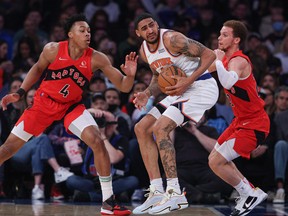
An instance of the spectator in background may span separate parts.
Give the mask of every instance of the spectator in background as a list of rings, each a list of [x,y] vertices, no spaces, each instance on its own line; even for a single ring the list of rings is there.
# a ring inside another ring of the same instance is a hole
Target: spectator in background
[[[277,190],[274,198],[273,203],[285,203],[285,190],[284,185],[286,185],[286,179],[287,181],[286,174],[286,169],[288,161],[288,129],[287,131],[288,125],[288,105],[285,110],[276,115],[275,120],[277,139],[277,141],[275,145],[274,156],[275,175],[276,185]],[[287,89],[286,87],[285,95],[282,100],[286,100],[286,103],[288,103],[288,94]],[[282,97],[282,96],[279,95],[279,97]]]
[[[17,121],[23,112],[26,107],[26,104],[24,98],[22,98],[17,102],[12,104],[12,103],[7,106],[7,109],[4,113],[2,109],[0,112],[3,112],[3,117],[7,120],[7,124],[1,126],[4,127],[6,128],[4,129],[11,131]],[[24,80],[18,77],[14,77],[11,82],[9,86],[9,93],[15,93],[20,87],[23,81]],[[5,139],[6,140],[7,136]]]
[[[270,88],[272,87],[266,86],[262,86],[264,87],[260,87],[260,89],[259,93],[260,97],[264,100],[265,104],[264,108],[266,112],[269,116],[270,118],[270,122],[273,122],[275,112],[276,108],[275,102],[274,99],[274,91]]]
[[[281,86],[277,88],[275,92],[275,102],[276,106],[275,115],[276,113],[275,117],[280,113],[288,109],[288,87],[286,86]]]
[[[159,17],[160,21],[163,25],[163,27],[168,28],[173,28],[176,20],[177,20],[183,9],[183,4],[182,0],[166,0],[159,2],[159,3],[156,8],[156,12],[158,17]]]
[[[103,94],[101,93],[98,93],[94,94],[91,98],[91,108],[94,109],[98,109],[103,111],[107,111],[108,107],[108,105]]]
[[[276,53],[274,56],[280,59],[282,66],[282,74],[281,72],[282,76],[284,74],[288,74],[288,30],[286,34],[286,35],[282,42],[280,49],[280,52]]]
[[[284,17],[284,14],[280,14],[282,13],[278,14],[274,14],[271,18],[272,18],[272,23],[273,31],[268,35],[264,38],[264,42],[267,46],[271,53],[275,54],[276,53],[280,51],[280,47],[283,40],[285,36],[285,32],[288,27],[288,24]]]
[[[130,21],[128,25],[128,36],[125,40],[120,42],[118,45],[117,51],[118,53],[118,61],[121,62],[125,59],[126,53],[139,51],[137,50],[140,48],[138,48],[141,42],[137,36],[134,29],[134,22],[132,21]]]
[[[37,54],[35,49],[35,45],[33,41],[30,37],[24,37],[19,40],[14,58],[13,57],[14,70],[13,76],[19,76],[24,79],[26,75],[30,68],[34,65],[37,60]]]
[[[27,16],[23,24],[23,28],[15,32],[14,39],[13,37],[14,45],[14,51],[16,47],[19,47],[18,44],[22,37],[28,37],[33,41],[34,47],[36,53],[39,54],[42,49],[47,42],[48,40],[48,34],[44,31],[40,29],[40,23],[42,19],[42,14],[38,11],[34,11],[32,10]],[[36,14],[37,12],[37,15],[33,15],[34,13]]]
[[[278,75],[282,72],[282,67],[280,59],[274,56],[271,52],[266,45],[262,44],[259,44],[255,49],[255,53],[261,57],[263,57],[262,58],[267,66],[267,67],[266,71],[270,73],[274,73]]]
[[[250,59],[253,65],[253,74],[258,84],[260,82],[261,78],[267,71],[267,65],[263,60],[263,58],[256,53],[256,47],[260,46],[261,45],[263,40],[260,34],[256,32],[251,32],[247,38],[247,40],[245,46],[245,53]]]
[[[118,125],[117,129],[120,134],[125,136],[128,138],[130,138],[131,134],[132,123],[131,118],[129,115],[121,111],[120,107],[121,103],[120,98],[120,93],[117,89],[113,88],[109,88],[104,91],[104,96],[106,101],[108,105],[108,111],[109,111],[114,114],[115,118],[116,116],[118,120]]]
[[[7,93],[8,89],[8,84],[11,78],[11,75],[14,68],[14,66],[12,63],[12,61],[8,60],[7,56],[8,52],[8,45],[6,41],[1,39],[0,40],[0,94],[3,95]],[[0,99],[2,98],[1,96]]]
[[[11,60],[12,59],[13,51],[13,33],[7,29],[5,27],[5,18],[3,14],[1,12],[0,14],[0,39],[6,41],[7,45],[8,45],[7,54],[7,60]]]
[[[52,26],[50,30],[49,38],[49,42],[53,42],[51,41],[58,42],[66,39],[65,32],[63,27],[64,26],[59,23],[57,23],[53,25]]]
[[[120,9],[118,4],[110,0],[91,0],[85,5],[84,9],[84,13],[87,18],[87,19],[89,22],[91,21],[93,16],[97,11],[102,9],[103,10],[107,13],[109,18],[109,22],[114,23],[118,22],[119,20],[120,13]]]
[[[260,86],[267,86],[271,88],[271,90],[275,91],[278,88],[279,84],[279,79],[277,74],[269,73],[265,73],[262,78],[260,82]]]
[[[271,1],[269,7],[269,13],[261,18],[261,22],[259,28],[259,32],[264,38],[268,36],[269,34],[273,32],[273,17],[278,15],[281,14],[282,14],[283,16],[284,12],[283,2],[279,1]]]

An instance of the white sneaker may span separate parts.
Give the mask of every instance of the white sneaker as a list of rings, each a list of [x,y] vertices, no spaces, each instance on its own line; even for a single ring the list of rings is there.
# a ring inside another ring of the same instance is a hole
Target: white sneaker
[[[55,181],[57,183],[59,183],[67,180],[67,178],[75,174],[73,174],[73,173],[62,167],[60,167],[58,171],[54,173]]]
[[[255,188],[250,195],[246,196],[241,196],[236,199],[237,206],[236,204],[235,208],[230,215],[231,216],[237,216],[241,215],[242,216],[246,215],[252,211],[256,206],[265,200],[268,196],[268,195],[259,188]]]
[[[285,190],[283,188],[279,188],[279,190],[278,188],[275,196],[273,200],[273,203],[277,204],[275,203],[280,204],[285,203]]]
[[[149,209],[153,208],[153,207],[165,197],[164,193],[159,192],[161,191],[156,190],[155,186],[151,185],[150,185],[149,189],[146,190],[150,192],[148,193],[147,193],[143,196],[147,197],[146,201],[141,205],[137,207],[133,210],[133,214],[143,214],[148,213]]]
[[[165,214],[171,212],[171,211],[180,210],[184,209],[188,207],[188,203],[184,192],[183,192],[180,194],[179,194],[175,192],[173,187],[168,186],[164,197],[158,204],[149,210],[149,214],[156,215],[161,214]]]
[[[33,200],[37,200],[44,199],[44,191],[38,186],[40,185],[35,185],[32,191],[32,198]]]

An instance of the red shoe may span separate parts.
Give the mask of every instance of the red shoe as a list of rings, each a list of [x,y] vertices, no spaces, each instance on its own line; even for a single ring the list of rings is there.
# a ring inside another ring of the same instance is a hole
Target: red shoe
[[[61,192],[59,187],[58,186],[54,184],[52,187],[51,191],[51,195],[50,195],[52,199],[57,200],[64,199],[64,196]]]
[[[121,206],[116,202],[115,197],[113,194],[111,197],[104,202],[102,204],[101,211],[101,215],[118,215],[127,216],[131,214],[131,211],[125,207],[123,206]]]

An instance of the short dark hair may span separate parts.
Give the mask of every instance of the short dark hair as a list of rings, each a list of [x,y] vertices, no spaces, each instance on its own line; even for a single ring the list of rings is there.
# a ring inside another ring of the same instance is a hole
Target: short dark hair
[[[66,36],[68,36],[68,34],[75,22],[82,21],[89,23],[88,22],[86,16],[83,14],[77,14],[75,15],[74,15],[68,18],[65,23],[64,26],[64,28]]]
[[[248,32],[247,28],[243,22],[236,20],[228,20],[230,21],[226,21],[223,25],[224,26],[229,27],[233,29],[233,36],[235,37],[239,37],[240,39],[240,45],[244,45],[243,44],[245,41],[247,37]]]
[[[155,22],[155,19],[151,14],[147,13],[143,13],[139,15],[135,18],[134,22],[134,26],[135,30],[139,28],[138,27],[139,21],[140,23],[143,19],[152,18]]]

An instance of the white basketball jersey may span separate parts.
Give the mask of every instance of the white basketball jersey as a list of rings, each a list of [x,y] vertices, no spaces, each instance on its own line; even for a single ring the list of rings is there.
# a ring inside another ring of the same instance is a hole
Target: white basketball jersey
[[[163,42],[163,35],[166,31],[170,31],[167,29],[160,29],[160,36],[157,49],[153,52],[152,53],[149,49],[146,41],[143,41],[143,46],[145,55],[151,68],[156,70],[159,74],[161,72],[161,68],[172,64],[180,68],[185,72],[187,76],[189,76],[195,71],[199,64],[200,58],[198,57],[189,57],[185,55],[180,53],[178,54],[173,54],[168,51],[165,46]]]

